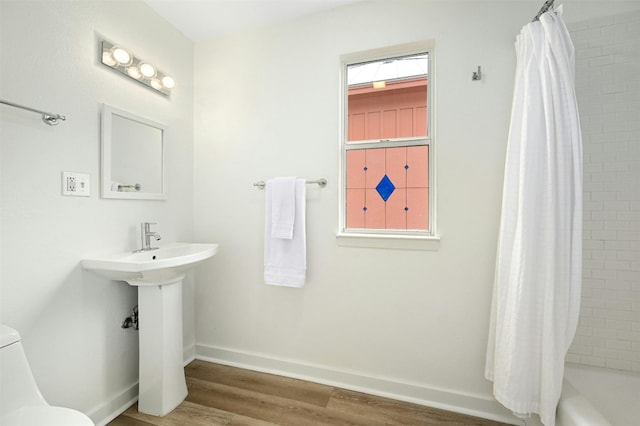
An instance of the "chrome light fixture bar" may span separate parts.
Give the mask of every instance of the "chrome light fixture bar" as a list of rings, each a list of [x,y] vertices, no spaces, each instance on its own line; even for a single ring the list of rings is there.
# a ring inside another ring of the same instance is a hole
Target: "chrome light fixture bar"
[[[152,64],[136,57],[126,49],[120,46],[116,45],[102,39],[100,47],[101,55],[101,63],[150,88],[159,93],[169,96],[173,87],[175,86],[175,82],[171,76],[159,70]]]

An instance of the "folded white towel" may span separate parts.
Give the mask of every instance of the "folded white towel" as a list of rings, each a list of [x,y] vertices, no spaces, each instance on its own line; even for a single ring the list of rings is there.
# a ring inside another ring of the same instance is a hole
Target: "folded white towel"
[[[296,177],[284,177],[270,180],[267,183],[267,195],[270,199],[271,207],[271,221],[270,225],[272,238],[292,239],[294,226],[296,203],[295,205]]]
[[[274,238],[271,226],[272,222],[273,180],[268,181],[266,186],[265,233],[264,280],[266,284],[294,287],[301,287],[305,285],[306,267],[306,237],[305,220],[306,188],[305,179],[296,179],[294,195],[292,203],[295,207],[294,212],[292,239]]]

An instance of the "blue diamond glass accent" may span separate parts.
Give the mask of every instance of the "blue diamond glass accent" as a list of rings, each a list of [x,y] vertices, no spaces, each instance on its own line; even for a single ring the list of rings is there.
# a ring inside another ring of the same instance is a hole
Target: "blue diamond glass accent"
[[[409,167],[409,165],[406,165],[404,167],[406,171]]]
[[[365,207],[367,206],[363,207],[363,211],[367,212],[365,211],[367,211],[367,207]]]
[[[390,180],[386,174],[381,180],[376,187],[376,190],[383,200],[386,202],[391,195],[395,191],[395,187],[391,180]]]
[[[405,206],[404,211],[408,211],[409,209],[410,208],[406,207]]]
[[[363,169],[365,172],[368,170],[368,167],[365,166]]]

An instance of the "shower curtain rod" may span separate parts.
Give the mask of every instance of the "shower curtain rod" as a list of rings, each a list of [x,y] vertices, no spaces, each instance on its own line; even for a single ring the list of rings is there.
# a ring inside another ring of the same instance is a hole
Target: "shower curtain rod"
[[[554,0],[547,0],[536,15],[531,22],[535,22],[539,20],[540,16],[546,12],[553,7],[554,3]]]
[[[324,178],[320,178],[322,179],[314,180],[308,180],[307,179],[306,184],[317,184],[321,187],[322,187],[326,186],[327,182],[328,181]],[[266,183],[263,181],[259,181],[252,184],[255,186],[259,188],[259,189],[263,189],[266,187]]]
[[[42,114],[42,118],[43,122],[50,126],[57,125],[60,120],[66,120],[66,117],[62,115],[51,113],[24,106],[0,99],[0,103],[3,104],[14,107],[26,110],[40,114]]]

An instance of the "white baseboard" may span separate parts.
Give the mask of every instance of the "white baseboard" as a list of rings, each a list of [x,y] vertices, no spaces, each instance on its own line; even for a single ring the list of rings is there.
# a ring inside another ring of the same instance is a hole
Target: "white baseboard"
[[[185,366],[194,360],[196,355],[195,348],[195,344],[183,348],[183,356],[184,364]]]
[[[330,367],[274,357],[264,354],[246,352],[196,343],[195,358],[201,360],[282,376],[304,380],[398,400],[503,422],[515,425],[524,425],[521,419],[517,418],[492,398],[479,395],[465,394],[445,389],[430,388],[421,384],[403,382],[387,378],[370,376],[354,371],[339,370]]]
[[[96,426],[104,426],[106,425],[133,405],[138,399],[138,384],[137,382],[124,390],[114,397],[101,404],[86,414],[89,416]]]

